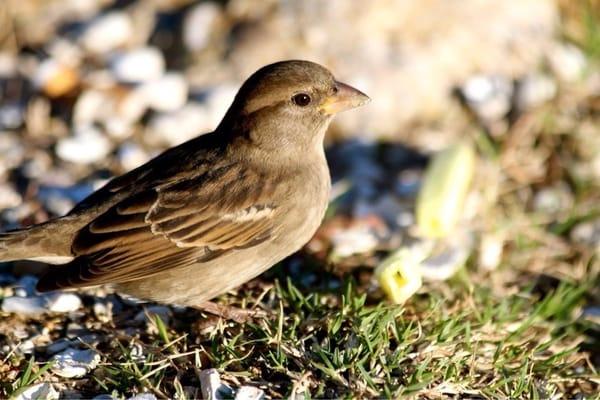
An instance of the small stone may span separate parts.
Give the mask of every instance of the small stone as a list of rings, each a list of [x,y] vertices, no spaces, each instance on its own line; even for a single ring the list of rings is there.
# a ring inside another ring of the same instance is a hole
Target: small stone
[[[21,127],[24,121],[24,111],[23,107],[19,104],[14,103],[12,104],[8,103],[0,107],[0,129],[6,129],[13,130]]]
[[[81,299],[76,294],[70,293],[53,293],[46,296],[47,303],[47,307],[49,311],[54,312],[65,313],[74,311],[80,308],[82,304]]]
[[[424,280],[435,281],[439,281],[446,280],[454,276],[457,271],[463,268],[472,250],[473,245],[473,241],[470,236],[457,233],[454,237],[450,238],[444,243],[438,243],[438,248],[434,250],[431,254],[420,263],[420,268],[421,274]]]
[[[126,142],[119,147],[117,154],[117,159],[119,163],[124,170],[131,170],[147,162],[150,158],[149,154],[145,151],[138,145],[134,143],[130,142]]]
[[[555,97],[557,90],[557,86],[554,80],[549,76],[538,74],[530,74],[517,82],[515,90],[515,101],[517,109],[524,111],[541,105]]]
[[[113,314],[113,304],[111,301],[103,299],[96,299],[96,300],[93,306],[93,311],[96,318],[102,322],[108,322],[112,320]]]
[[[499,266],[502,259],[502,257],[505,240],[503,236],[499,234],[484,234],[481,240],[479,248],[478,265],[484,269],[489,271],[494,270]]]
[[[202,97],[203,104],[206,109],[205,123],[204,132],[208,132],[214,130],[220,122],[234,99],[239,87],[237,83],[230,82],[219,85],[212,88],[206,93]]]
[[[558,78],[566,82],[574,82],[582,78],[587,64],[585,56],[579,48],[571,44],[556,44],[547,51],[547,58],[551,68]]]
[[[207,108],[197,103],[189,103],[181,109],[170,113],[162,113],[155,116],[149,122],[149,131],[146,137],[147,142],[154,145],[165,145],[174,146],[184,142],[203,133],[211,131],[215,126],[209,129],[207,125]]]
[[[13,54],[6,52],[0,51],[0,78],[3,78],[7,79],[12,77],[16,75],[17,71],[18,61],[17,57]]]
[[[235,400],[260,400],[265,398],[264,391],[256,387],[250,386],[241,386],[236,392],[235,396]]]
[[[548,214],[555,214],[572,208],[574,201],[573,195],[568,185],[564,182],[561,182],[556,185],[543,188],[536,193],[533,199],[533,209],[537,212]]]
[[[146,97],[143,87],[137,87],[124,95],[117,103],[116,107],[117,115],[127,123],[132,124],[140,120],[148,108],[148,100]]]
[[[202,397],[204,399],[218,400],[222,400],[232,397],[232,389],[227,385],[222,383],[219,375],[217,369],[209,369],[200,371],[199,375]]]
[[[15,296],[4,298],[2,302],[2,310],[3,312],[19,314],[19,315],[34,316],[41,315],[47,311],[45,307],[46,303],[42,297],[24,297]]]
[[[128,15],[122,12],[115,11],[106,14],[97,18],[90,23],[81,38],[81,43],[85,49],[93,53],[105,53],[123,47],[129,40],[133,34],[134,28],[131,20]]]
[[[43,200],[44,206],[47,210],[55,215],[61,216],[66,214],[74,207],[74,202],[67,198],[63,196],[50,195]]]
[[[23,159],[25,151],[19,138],[15,133],[3,132],[0,136],[0,161],[0,175],[7,171],[20,165]]]
[[[141,393],[136,395],[132,397],[129,397],[128,400],[157,400],[156,396],[153,394],[149,393],[145,392],[147,393]]]
[[[101,120],[104,112],[110,105],[110,100],[106,94],[98,90],[89,89],[82,92],[78,97],[73,109],[73,115],[72,119],[75,126],[81,126],[90,125]]]
[[[333,245],[333,249],[332,253],[337,257],[344,258],[356,254],[362,254],[371,252],[378,245],[378,240],[370,228],[365,226],[359,226],[343,230],[342,230],[334,234],[331,239]]]
[[[23,340],[19,346],[19,350],[24,354],[32,354],[36,347],[32,340]]]
[[[145,83],[141,89],[149,107],[156,111],[163,112],[175,111],[180,108],[186,103],[188,96],[188,86],[186,80],[181,74],[175,73],[167,73],[159,79]]]
[[[577,224],[570,232],[570,238],[572,242],[585,245],[595,249],[596,251],[600,251],[600,219],[594,219],[596,220],[582,222]]]
[[[79,85],[79,74],[75,69],[50,58],[41,62],[33,78],[35,85],[43,91],[49,98],[54,98],[62,96],[74,90]]]
[[[57,143],[56,152],[61,159],[78,164],[88,164],[100,161],[106,157],[111,150],[111,143],[98,129],[92,126],[78,128],[72,137],[62,139]]]
[[[104,124],[107,134],[111,137],[119,140],[123,140],[129,137],[133,134],[134,130],[132,126],[132,122],[126,118],[112,116],[105,119]]]
[[[31,386],[26,389],[13,399],[16,400],[59,400],[59,394],[54,388],[52,384],[46,382],[42,382]]]
[[[0,184],[0,209],[3,209],[15,207],[21,204],[22,198],[12,187],[6,184]]]
[[[586,306],[582,311],[582,318],[583,318],[592,322],[596,324],[600,324],[600,305],[589,305],[591,306]]]
[[[129,357],[135,362],[145,362],[146,358],[144,354],[142,345],[138,343],[132,343],[130,346],[130,350]]]
[[[467,104],[481,119],[488,120],[497,120],[502,118],[507,114],[511,107],[511,99],[513,92],[513,86],[509,80],[502,76],[494,75],[490,76],[484,75],[476,75],[467,80],[465,84],[462,86],[461,91]]]
[[[80,65],[83,58],[83,53],[78,44],[63,37],[55,37],[47,44],[45,48],[48,54],[59,62],[72,67],[76,68]]]
[[[55,361],[51,368],[54,373],[62,377],[69,378],[83,377],[84,376],[96,367],[100,360],[100,355],[92,350],[82,350],[71,348],[69,348],[51,358]]]
[[[111,69],[118,80],[128,83],[135,83],[146,82],[158,79],[164,74],[165,68],[165,61],[161,51],[154,47],[144,47],[120,54],[115,57],[111,64]]]
[[[187,13],[183,23],[183,42],[187,49],[192,52],[197,52],[202,50],[209,44],[209,40],[212,32],[213,24],[217,21],[221,14],[221,10],[219,6],[213,2],[204,2],[195,6]]]

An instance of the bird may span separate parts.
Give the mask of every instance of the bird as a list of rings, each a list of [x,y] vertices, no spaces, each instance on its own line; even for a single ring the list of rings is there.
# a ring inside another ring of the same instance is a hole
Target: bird
[[[364,105],[371,99],[359,90],[336,80],[330,71],[317,63],[301,60],[286,60],[263,66],[243,83],[222,120],[213,132],[201,135],[167,150],[141,166],[113,179],[83,200],[64,216],[36,225],[0,234],[0,262],[28,259],[53,264],[37,283],[38,292],[108,285],[118,292],[142,300],[198,308],[219,313],[210,300],[250,280],[302,247],[314,235],[324,216],[328,203],[331,181],[324,150],[324,136],[334,114]]]

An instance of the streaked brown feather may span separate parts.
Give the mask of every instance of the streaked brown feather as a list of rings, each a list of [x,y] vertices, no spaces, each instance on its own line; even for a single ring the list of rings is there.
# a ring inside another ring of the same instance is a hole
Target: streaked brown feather
[[[272,218],[277,206],[267,203],[271,195],[263,189],[273,187],[262,181],[264,176],[230,165],[226,168],[218,168],[202,174],[196,174],[183,181],[166,181],[154,189],[135,192],[110,208],[86,226],[76,235],[72,248],[75,259],[50,277],[46,276],[40,287],[48,290],[61,287],[75,287],[96,285],[110,282],[117,283],[139,279],[166,270],[209,260],[231,249],[251,247],[269,238],[273,233]]]

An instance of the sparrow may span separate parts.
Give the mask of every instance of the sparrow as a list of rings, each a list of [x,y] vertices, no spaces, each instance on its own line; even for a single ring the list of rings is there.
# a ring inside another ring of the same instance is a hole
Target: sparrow
[[[323,66],[309,61],[292,60],[274,63],[261,68],[245,81],[216,130],[169,149],[140,167],[113,179],[79,203],[65,216],[37,225],[0,234],[0,261],[27,259],[62,265],[52,266],[36,285],[39,292],[111,284],[116,291],[139,299],[195,307],[255,277],[287,256],[299,250],[314,234],[321,222],[328,204],[330,177],[323,146],[324,136],[334,114],[366,104],[371,99],[360,91],[339,81]]]

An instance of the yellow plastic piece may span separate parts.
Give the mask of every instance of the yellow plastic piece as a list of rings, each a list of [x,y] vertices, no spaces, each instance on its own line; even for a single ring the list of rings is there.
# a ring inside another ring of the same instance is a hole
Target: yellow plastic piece
[[[375,273],[381,287],[391,301],[398,304],[402,304],[415,293],[422,286],[422,282],[420,268],[420,264],[430,251],[429,243],[407,247],[403,247],[388,257],[376,268]]]
[[[476,156],[472,142],[465,141],[451,146],[435,155],[426,171],[416,204],[416,221],[421,235],[431,238],[445,237],[453,231],[460,217],[463,213],[463,207],[474,173]]]

